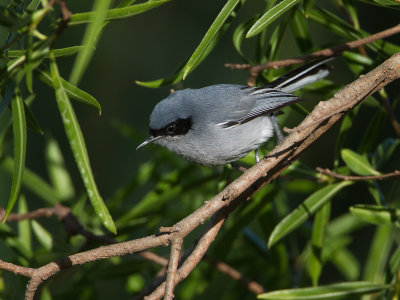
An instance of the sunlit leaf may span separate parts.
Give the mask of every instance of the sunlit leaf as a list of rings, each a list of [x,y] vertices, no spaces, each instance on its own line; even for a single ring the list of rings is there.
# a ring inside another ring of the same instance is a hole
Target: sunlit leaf
[[[53,49],[49,52],[53,52],[54,57],[63,57],[70,56],[74,55],[78,53],[83,49],[84,49],[84,46],[70,46],[72,47],[68,47],[59,49]],[[9,51],[8,52],[8,56],[11,57],[18,57],[22,56],[26,54],[26,51],[22,50],[11,50]],[[45,55],[46,58],[50,57],[49,53]]]
[[[371,165],[367,159],[359,154],[349,149],[342,149],[341,154],[343,160],[350,169],[355,173],[359,175],[380,175],[381,173],[375,170]]]
[[[116,8],[107,10],[104,19],[107,20],[111,20],[131,17],[138,14],[142,13],[157,7],[172,0],[151,0],[144,3],[128,6],[120,8]],[[70,25],[74,25],[92,22],[94,16],[97,12],[89,12],[85,13],[77,13],[72,15],[70,20],[68,24]]]
[[[256,21],[254,25],[251,27],[246,36],[248,38],[253,36],[259,33],[263,30],[270,24],[293,7],[294,6],[300,2],[300,0],[283,0],[265,13],[260,19]]]
[[[54,57],[51,60],[51,73],[55,91],[56,93],[56,98],[59,109],[67,136],[79,170],[86,188],[90,200],[97,214],[106,228],[112,232],[116,233],[115,225],[109,212],[97,188],[90,164],[88,155],[83,135],[74,111],[67,94],[63,86]]]
[[[11,102],[12,106],[13,129],[14,139],[14,162],[13,177],[10,195],[8,202],[5,216],[3,222],[6,220],[12,209],[18,197],[20,189],[22,182],[23,173],[25,165],[26,147],[26,138],[27,140],[26,125],[25,114],[23,101],[18,91]]]
[[[192,55],[184,68],[183,79],[185,79],[187,75],[191,72],[194,67],[203,56],[207,48],[208,48],[212,41],[222,28],[225,22],[231,14],[236,6],[242,0],[228,0],[227,2],[218,15],[204,36],[202,40]]]
[[[99,30],[102,26],[106,16],[108,8],[111,6],[112,2],[111,0],[96,0],[93,5],[94,14],[91,14],[90,19],[91,23],[87,27],[83,37],[82,44],[84,47],[79,53],[76,59],[70,75],[70,80],[69,80],[72,84],[77,85],[81,78],[88,65],[93,53],[96,46],[98,40],[97,35],[99,34]],[[69,23],[71,24],[71,19]]]
[[[64,89],[68,96],[83,103],[88,104],[97,108],[98,109],[100,114],[101,114],[101,107],[98,101],[92,96],[86,92],[73,85],[67,81],[60,77],[60,79]],[[38,69],[39,74],[39,78],[45,83],[51,87],[53,87],[53,84],[51,76],[49,72],[49,71]]]

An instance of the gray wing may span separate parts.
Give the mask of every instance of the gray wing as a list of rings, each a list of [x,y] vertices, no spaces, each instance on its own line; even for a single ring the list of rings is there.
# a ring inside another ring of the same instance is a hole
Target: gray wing
[[[219,124],[224,127],[230,127],[239,125],[247,122],[262,115],[268,115],[284,107],[292,104],[298,102],[302,101],[302,99],[292,94],[281,91],[276,89],[270,88],[245,88],[241,91],[247,93],[246,98],[252,98],[252,108],[247,112],[238,118],[236,119],[227,121]]]

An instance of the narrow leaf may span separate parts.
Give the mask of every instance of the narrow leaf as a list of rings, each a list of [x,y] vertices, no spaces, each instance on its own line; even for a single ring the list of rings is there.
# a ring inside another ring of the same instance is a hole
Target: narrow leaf
[[[24,112],[25,112],[27,128],[28,128],[42,135],[44,134],[36,118],[26,103],[23,100],[24,108]]]
[[[270,237],[268,242],[268,246],[270,247],[299,226],[311,216],[314,213],[319,209],[336,194],[343,188],[353,183],[354,182],[348,181],[343,181],[336,184],[332,184],[325,187],[315,192],[310,196],[301,204],[293,211],[282,220],[280,222],[274,229]]]
[[[343,160],[350,169],[355,173],[359,175],[380,175],[381,173],[377,171],[372,167],[367,159],[359,154],[349,149],[342,149],[341,154]]]
[[[191,72],[195,65],[197,65],[198,60],[201,58],[213,39],[221,29],[227,19],[233,11],[236,6],[241,0],[229,0],[222,9],[210,27],[200,43],[190,58],[186,65],[184,69],[183,79],[185,79],[187,75]]]
[[[24,105],[21,97],[18,92],[17,92],[11,102],[12,106],[13,129],[14,139],[14,162],[13,177],[12,182],[11,191],[5,215],[3,222],[5,222],[13,207],[18,197],[19,191],[21,186],[23,173],[25,164],[26,148],[26,141],[27,137],[26,132],[26,122],[25,118]]]
[[[350,212],[354,215],[362,219],[367,222],[375,224],[391,224],[398,221],[400,217],[400,210],[388,207],[376,205],[356,205],[350,208]]]
[[[94,49],[98,40],[99,30],[101,28],[106,17],[106,13],[112,2],[111,0],[95,0],[93,8],[94,12],[91,16],[91,22],[88,26],[86,30],[83,38],[82,45],[86,47],[78,54],[71,72],[70,81],[72,84],[77,85],[88,65],[94,51]]]
[[[382,291],[389,288],[389,285],[373,283],[374,282],[358,281],[353,282],[347,282],[334,284],[315,287],[284,290],[275,291],[263,294],[257,296],[258,299],[277,299],[283,300],[287,299],[296,300],[329,299],[339,297],[343,297],[359,295],[378,292]]]
[[[65,200],[60,196],[56,190],[40,177],[28,168],[25,168],[23,175],[22,184],[32,192],[36,195],[50,204],[53,205],[58,202],[61,202]],[[0,161],[1,167],[10,174],[13,175],[14,165],[14,160],[10,157],[3,157]]]
[[[74,111],[62,83],[54,57],[51,60],[51,73],[56,94],[56,99],[68,139],[80,173],[86,188],[88,195],[93,207],[107,229],[114,233],[116,233],[115,225],[109,212],[97,188],[91,168],[87,151],[83,135]]]
[[[107,11],[105,16],[105,20],[111,20],[131,17],[138,14],[142,13],[157,7],[172,0],[151,0],[144,3],[129,6],[120,8],[111,9]],[[97,12],[89,12],[87,13],[78,13],[72,15],[68,25],[74,25],[92,22],[93,21],[93,17]]]
[[[265,13],[259,20],[255,22],[255,24],[251,27],[246,36],[248,38],[256,35],[266,28],[265,27],[272,23],[274,21],[283,14],[285,13],[294,6],[300,2],[300,0],[283,0]]]
[[[97,100],[92,96],[79,88],[60,77],[61,82],[64,89],[68,96],[83,103],[88,104],[95,107],[99,110],[99,114],[101,114],[101,106]],[[46,84],[52,87],[53,87],[53,82],[50,74],[47,70],[38,69],[39,74],[39,78]]]
[[[309,53],[313,46],[312,39],[308,29],[306,20],[303,14],[298,10],[294,10],[293,15],[290,19],[291,30],[295,38],[297,45],[302,53]]]
[[[393,226],[389,225],[382,225],[376,227],[375,233],[373,237],[372,243],[370,243],[370,247],[368,255],[366,262],[364,266],[363,279],[374,282],[381,282],[385,280],[388,258],[394,242],[394,230]]]
[[[330,213],[330,203],[328,202],[317,212],[315,218],[313,226],[312,236],[311,243],[311,254],[309,260],[309,272],[312,282],[314,286],[318,285],[319,278],[321,274],[322,270],[323,263],[322,254],[324,244],[325,234],[326,228],[329,221]]]
[[[305,15],[308,19],[308,15],[312,8],[313,8],[314,4],[314,0],[303,0],[303,4]]]
[[[53,185],[57,191],[63,198],[68,199],[72,198],[75,194],[75,193],[71,178],[68,173],[66,169],[63,156],[58,144],[55,139],[50,139],[46,146],[46,153],[47,167],[50,179]]]
[[[388,138],[378,145],[373,154],[372,161],[375,167],[377,168],[382,166],[386,161],[390,159],[394,151],[397,147],[399,144],[399,140],[397,139],[392,138]]]
[[[27,250],[27,251],[32,252],[31,234],[30,223],[28,219],[24,220],[22,220],[18,222],[18,238],[23,245],[24,245]],[[18,203],[18,212],[19,214],[23,214],[28,213],[28,208],[26,199],[22,194],[19,198]],[[33,257],[32,253],[28,256]]]
[[[50,233],[39,223],[35,220],[31,220],[32,224],[32,228],[35,235],[38,240],[43,247],[47,250],[51,250],[53,246],[53,239]]]
[[[85,46],[70,46],[72,47],[68,47],[59,49],[54,49],[49,52],[53,52],[54,57],[62,57],[71,56],[76,54],[80,52],[84,47]],[[22,50],[9,50],[8,53],[8,57],[15,58],[13,57],[18,57],[26,55],[26,51]],[[50,57],[50,53],[46,53],[45,57]]]

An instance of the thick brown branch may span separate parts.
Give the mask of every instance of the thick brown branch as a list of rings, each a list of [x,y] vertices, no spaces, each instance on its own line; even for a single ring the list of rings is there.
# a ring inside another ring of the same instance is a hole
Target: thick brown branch
[[[357,176],[353,176],[340,174],[334,172],[328,169],[325,169],[318,167],[316,169],[319,173],[327,175],[331,177],[338,178],[338,179],[355,181],[376,180],[381,180],[385,179],[396,178],[396,177],[400,178],[400,171],[398,170],[393,171],[393,172],[380,175]]]
[[[254,86],[257,77],[261,71],[272,68],[277,68],[294,64],[302,63],[313,59],[321,57],[325,57],[339,54],[344,51],[357,48],[363,45],[371,43],[377,40],[386,38],[400,32],[400,23],[398,25],[367,37],[363,38],[330,48],[323,49],[306,55],[288,59],[276,61],[271,61],[264,64],[258,65],[253,66],[248,64],[228,64],[224,65],[233,69],[248,69],[250,74],[247,84],[250,86]]]

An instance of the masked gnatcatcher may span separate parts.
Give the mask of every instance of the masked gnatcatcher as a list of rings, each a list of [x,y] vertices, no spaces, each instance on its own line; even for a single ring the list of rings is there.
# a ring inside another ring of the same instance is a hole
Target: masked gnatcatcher
[[[294,70],[263,87],[250,87],[232,84],[219,84],[197,89],[186,89],[176,91],[156,105],[150,117],[150,125],[149,136],[136,148],[139,149],[148,144],[153,142],[162,146],[190,161],[209,166],[221,165],[233,162],[243,157],[252,150],[256,150],[274,134],[274,130],[279,132],[275,117],[276,112],[284,107],[303,100],[290,93],[329,75],[329,67],[324,63],[333,58],[329,57],[317,61]]]

